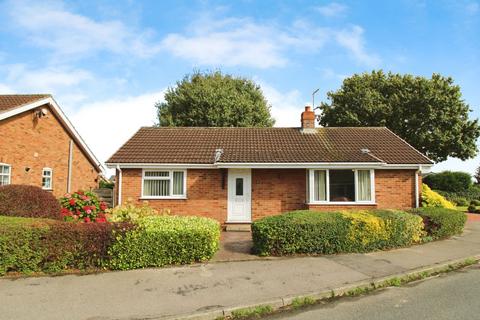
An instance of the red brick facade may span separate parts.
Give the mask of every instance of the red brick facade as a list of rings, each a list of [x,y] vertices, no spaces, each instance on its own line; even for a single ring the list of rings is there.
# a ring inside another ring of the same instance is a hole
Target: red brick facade
[[[56,197],[60,197],[67,192],[69,149],[71,137],[59,120],[51,111],[45,116],[41,118],[34,117],[34,111],[30,110],[0,121],[0,163],[5,163],[11,166],[11,184],[24,184],[41,186],[42,178],[42,169],[47,167],[53,169],[53,193]],[[98,173],[96,169],[76,143],[73,143],[71,191],[93,188],[97,186]]]
[[[415,206],[415,170],[375,170],[375,205],[350,205],[346,206],[332,205],[307,205],[306,200],[306,169],[252,169],[252,219],[255,220],[265,216],[274,215],[288,211],[308,208],[313,209],[330,210],[360,208],[410,208]],[[149,204],[158,209],[170,209],[172,214],[185,215],[199,215],[214,218],[223,224],[227,219],[227,172],[220,169],[189,169],[187,173],[187,199],[177,200],[149,200]],[[136,202],[141,202],[142,169],[122,169],[122,203],[129,199]],[[419,185],[421,187],[421,177]]]

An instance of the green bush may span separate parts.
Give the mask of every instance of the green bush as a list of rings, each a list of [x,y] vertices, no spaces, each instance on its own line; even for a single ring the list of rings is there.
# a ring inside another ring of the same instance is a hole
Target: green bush
[[[8,217],[0,216],[0,275],[9,271],[23,273],[42,272],[59,272],[69,268],[80,269],[101,267],[108,258],[107,251],[114,239],[113,230],[118,234],[127,228],[127,225],[69,223],[56,220],[30,218]]]
[[[480,200],[480,187],[477,185],[473,185],[466,190],[462,190],[454,192],[443,191],[441,190],[435,190],[450,201],[457,203],[459,205],[456,200],[459,198],[464,198],[466,199],[468,203],[463,205],[463,206],[467,205],[473,200]]]
[[[480,206],[480,200],[471,200],[470,204],[474,206]]]
[[[467,209],[467,212],[471,213],[475,213],[476,211],[476,206],[472,204],[470,204]]]
[[[420,241],[424,233],[422,221],[420,217],[402,211],[388,210],[362,210],[360,211],[320,212],[308,211],[296,211],[277,216],[268,217],[255,221],[252,225],[252,234],[254,245],[254,252],[260,255],[284,255],[297,253],[318,254],[329,254],[343,252],[361,252],[410,245]]]
[[[434,240],[447,238],[454,235],[461,234],[463,231],[467,218],[466,214],[457,210],[441,208],[418,208],[411,211],[423,217],[426,233]]]
[[[432,173],[428,175],[423,178],[423,182],[433,189],[453,192],[462,191],[466,191],[471,187],[472,183],[472,179],[471,175],[465,172],[460,172],[445,171],[438,173]]]
[[[425,207],[440,207],[452,209],[455,207],[454,203],[453,203],[449,201],[444,197],[438,193],[432,190],[426,184],[422,184],[422,192],[421,196],[422,200],[422,206]]]
[[[197,217],[163,216],[147,216],[137,220],[136,228],[125,233],[117,236],[115,242],[108,251],[110,256],[109,267],[113,269],[128,269],[160,266],[178,264],[184,264],[207,260],[213,257],[219,246],[220,228],[219,223],[212,219]]]

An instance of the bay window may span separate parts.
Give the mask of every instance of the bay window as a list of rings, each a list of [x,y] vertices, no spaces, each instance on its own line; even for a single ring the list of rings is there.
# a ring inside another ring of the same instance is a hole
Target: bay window
[[[318,203],[322,204],[337,203],[374,203],[374,170],[368,169],[315,169],[310,171],[308,176],[309,180],[308,186],[309,192],[309,203]]]
[[[186,170],[143,170],[142,181],[142,198],[158,199],[179,198],[186,198]]]

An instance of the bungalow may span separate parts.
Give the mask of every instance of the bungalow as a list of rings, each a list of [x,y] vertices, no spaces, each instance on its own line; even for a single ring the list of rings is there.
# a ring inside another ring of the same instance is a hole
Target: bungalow
[[[10,184],[24,184],[38,186],[50,191],[57,197],[71,191],[94,188],[98,185],[98,179],[103,170],[102,166],[75,129],[51,95],[45,94],[15,95],[0,95],[0,186]]]
[[[432,166],[433,162],[385,127],[339,127],[315,128],[315,115],[309,106],[301,115],[301,128],[267,128],[143,127],[107,161],[107,167],[116,169],[117,197],[119,203],[128,199],[138,202],[148,200],[150,205],[159,209],[170,209],[174,214],[187,215],[199,215],[214,218],[223,223],[248,223],[262,217],[299,209],[316,209],[329,210],[359,208],[409,208],[418,206],[421,182],[421,173]]]

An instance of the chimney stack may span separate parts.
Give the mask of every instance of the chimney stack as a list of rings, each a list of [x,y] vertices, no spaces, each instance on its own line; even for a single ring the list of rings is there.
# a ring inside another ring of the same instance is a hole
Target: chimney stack
[[[315,127],[315,114],[312,110],[311,106],[306,106],[304,112],[302,112],[301,117],[301,126],[302,132],[309,133],[314,133],[316,132]]]

